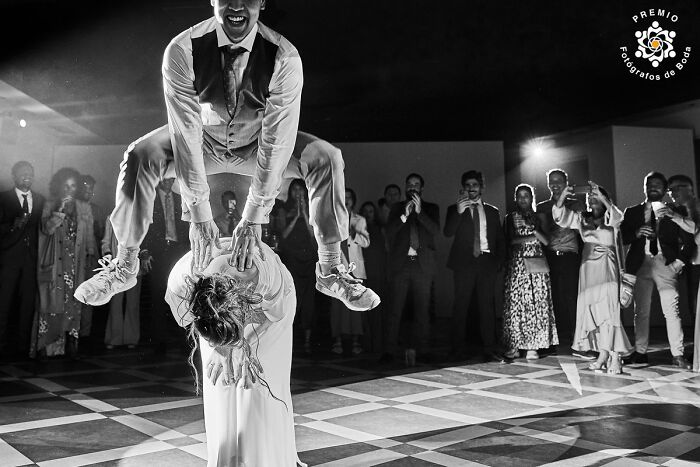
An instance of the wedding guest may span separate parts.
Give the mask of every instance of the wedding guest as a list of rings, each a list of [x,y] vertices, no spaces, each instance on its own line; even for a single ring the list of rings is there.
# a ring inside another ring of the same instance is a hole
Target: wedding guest
[[[39,241],[38,281],[39,285],[39,307],[37,311],[32,334],[31,356],[47,357],[65,355],[75,357],[78,351],[82,311],[85,306],[73,297],[74,289],[89,275],[97,250],[94,233],[94,221],[90,204],[76,197],[80,176],[79,172],[74,169],[65,167],[58,170],[51,179],[49,186],[50,199],[44,204]]]
[[[356,193],[351,189],[345,188],[345,203],[349,216],[349,235],[347,241],[347,256],[346,260],[349,264],[348,271],[357,279],[363,281],[367,278],[363,253],[363,249],[369,247],[370,240],[365,219],[355,212],[356,200]],[[342,335],[349,335],[352,340],[352,354],[357,355],[364,352],[360,340],[363,335],[363,315],[350,310],[339,301],[335,300],[331,304],[331,331],[334,342],[330,351],[337,354],[343,354]]]
[[[617,245],[618,239],[618,230],[623,220],[622,212],[615,206],[605,189],[590,181],[590,191],[587,196],[588,211],[576,212],[566,207],[565,200],[567,196],[573,195],[573,187],[568,186],[563,189],[561,195],[552,209],[553,219],[562,227],[577,230],[584,243],[578,288],[576,326],[572,348],[580,351],[593,350],[599,352],[597,360],[589,365],[590,370],[605,371],[611,374],[620,374],[622,370],[621,356],[629,353],[632,349],[621,321],[619,294],[619,280],[620,262]]]
[[[634,290],[635,312],[635,352],[628,358],[629,363],[648,364],[649,322],[652,294],[654,286],[658,290],[662,309],[666,322],[666,327],[673,365],[682,369],[690,369],[690,365],[684,357],[683,333],[679,311],[678,276],[691,257],[694,244],[692,235],[680,228],[680,216],[676,216],[672,210],[662,202],[668,187],[667,181],[664,175],[658,172],[649,172],[644,180],[645,201],[638,205],[629,207],[625,210],[624,219],[621,228],[624,244],[630,245],[626,260],[626,272],[637,275]]]
[[[34,177],[34,168],[28,161],[20,161],[13,165],[11,172],[15,188],[0,194],[0,355],[7,358],[22,357],[26,358],[29,352],[31,328],[34,315],[37,290],[37,263],[39,230],[44,203],[44,197],[32,188]],[[11,328],[16,328],[16,332],[11,332]]]
[[[549,270],[544,253],[544,248],[548,243],[548,239],[542,231],[541,223],[534,211],[534,189],[530,185],[522,184],[516,187],[515,194],[516,210],[507,215],[504,222],[505,236],[509,251],[505,281],[505,306],[503,318],[503,341],[507,351],[506,358],[517,358],[521,350],[526,350],[526,358],[531,361],[539,358],[538,349],[544,349],[559,344],[552,301]]]
[[[384,231],[378,220],[377,209],[374,203],[367,201],[360,207],[360,215],[365,218],[369,237],[369,246],[362,249],[367,277],[366,285],[383,298],[387,295],[386,273],[387,253]],[[383,339],[385,314],[381,311],[389,309],[388,300],[386,300],[376,308],[378,312],[367,315],[368,333],[366,342],[369,347],[367,351],[376,352],[383,350]]]
[[[389,363],[400,350],[399,339],[401,320],[408,295],[412,296],[414,315],[413,335],[410,343],[406,349],[411,354],[417,350],[420,359],[428,362],[434,358],[429,351],[431,333],[429,315],[430,285],[436,269],[435,256],[435,237],[439,232],[439,205],[423,200],[424,180],[420,174],[412,173],[406,177],[406,200],[393,205],[386,227],[386,235],[390,246],[388,262],[391,292],[391,312],[387,318],[386,341],[386,349],[379,361]]]
[[[306,185],[302,179],[293,179],[288,188],[287,199],[281,212],[282,222],[282,238],[280,246],[280,255],[284,264],[291,273],[295,286],[297,301],[295,324],[302,329],[304,341],[304,352],[311,353],[311,337],[316,318],[315,295],[315,265],[318,259],[316,242],[309,218],[308,193]]]
[[[545,253],[550,271],[550,277],[552,292],[552,298],[556,320],[558,335],[560,342],[570,344],[573,338],[576,315],[580,260],[580,242],[579,235],[573,229],[563,228],[553,221],[552,208],[561,196],[563,191],[568,185],[568,174],[562,169],[556,168],[548,171],[547,176],[548,186],[551,194],[550,198],[537,204],[537,214],[541,221],[543,234],[549,239],[549,244],[545,248]],[[564,200],[564,205],[571,211],[579,212],[583,210],[582,204],[575,196]],[[593,352],[580,353],[575,350],[575,355],[591,361],[598,356]]]
[[[130,349],[135,348],[140,338],[140,300],[143,274],[150,272],[152,259],[150,256],[139,263],[141,270],[137,277],[137,283],[134,287],[113,296],[109,303],[109,307],[104,340],[106,348],[110,350],[117,346],[126,346]],[[117,243],[111,222],[107,216],[105,227],[105,234],[101,244],[102,256],[111,256],[116,253]]]
[[[496,330],[495,289],[494,285],[498,270],[505,260],[505,239],[498,208],[482,201],[482,194],[485,184],[484,178],[481,172],[470,170],[461,175],[461,186],[456,202],[448,208],[444,231],[445,236],[454,238],[448,260],[448,268],[453,269],[455,297],[453,320],[453,334],[452,353],[460,359],[466,355],[466,331],[468,311],[473,295],[477,298],[483,357],[487,360],[497,359]]]
[[[219,230],[220,237],[231,237],[236,226],[240,222],[241,216],[237,208],[237,199],[235,193],[232,191],[225,191],[221,197],[221,204],[225,211],[214,218],[215,222]]]

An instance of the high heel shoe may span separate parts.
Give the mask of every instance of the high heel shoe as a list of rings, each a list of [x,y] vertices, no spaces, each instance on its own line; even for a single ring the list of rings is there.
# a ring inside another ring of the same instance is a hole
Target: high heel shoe
[[[615,356],[610,356],[610,362],[608,365],[607,374],[622,374],[622,361],[620,355],[616,354]]]
[[[596,360],[596,361],[591,363],[588,365],[588,369],[592,371],[601,372],[606,371],[607,367],[607,361],[600,361]]]

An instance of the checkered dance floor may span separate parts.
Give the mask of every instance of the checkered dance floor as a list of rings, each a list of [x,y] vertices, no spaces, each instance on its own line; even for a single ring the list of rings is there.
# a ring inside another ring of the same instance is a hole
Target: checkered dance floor
[[[682,466],[700,464],[700,374],[670,368],[668,351],[657,347],[649,367],[627,368],[624,375],[610,376],[587,371],[587,364],[568,355],[550,356],[530,364],[521,359],[512,364],[456,362],[438,366],[404,367],[402,362],[387,367],[376,364],[376,357],[334,358],[327,354],[311,359],[296,358],[292,375],[298,451],[302,460],[310,465],[341,466],[529,466],[533,465]],[[207,464],[201,398],[195,397],[190,372],[181,353],[158,357],[137,350],[111,353],[78,361],[4,364],[0,368],[0,466],[38,465],[44,467],[92,465],[109,466],[201,466]]]

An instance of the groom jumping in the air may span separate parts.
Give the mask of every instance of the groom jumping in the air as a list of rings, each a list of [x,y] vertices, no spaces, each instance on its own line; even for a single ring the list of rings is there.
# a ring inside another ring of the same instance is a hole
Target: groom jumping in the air
[[[166,48],[162,68],[164,91],[169,123],[130,144],[121,163],[115,206],[111,219],[119,246],[117,256],[96,275],[79,286],[74,294],[77,299],[91,305],[105,304],[113,295],[135,286],[139,263],[139,247],[151,222],[157,183],[174,172],[179,184],[183,201],[183,219],[190,222],[190,237],[194,269],[202,271],[211,260],[213,243],[218,242],[218,230],[211,212],[207,175],[224,172],[251,175],[252,181],[240,222],[235,229],[231,263],[240,270],[251,267],[254,248],[260,244],[261,224],[266,223],[283,178],[303,178],[308,188],[310,217],[318,245],[319,261],[316,268],[316,289],[340,300],[350,309],[358,311],[370,310],[379,304],[380,298],[351,275],[341,261],[341,242],[347,238],[348,214],[345,205],[344,164],[340,150],[327,142],[298,130],[303,75],[301,60],[296,49],[288,40],[258,21],[259,13],[265,6],[265,0],[211,0],[214,16],[177,35]]]

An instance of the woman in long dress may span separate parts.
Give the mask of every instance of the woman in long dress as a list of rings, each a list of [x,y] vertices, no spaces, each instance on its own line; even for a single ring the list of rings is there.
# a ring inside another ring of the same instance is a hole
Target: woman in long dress
[[[298,321],[295,327],[303,329],[304,339],[304,353],[311,353],[311,337],[316,317],[316,282],[315,269],[318,259],[316,242],[309,216],[309,203],[308,192],[305,183],[302,179],[293,179],[289,186],[287,199],[282,209],[279,210],[278,221],[281,227],[282,237],[280,244],[280,256],[293,277],[296,294]]]
[[[552,301],[549,273],[544,256],[543,246],[549,241],[541,231],[539,220],[534,211],[534,193],[531,185],[521,184],[515,190],[516,211],[508,214],[504,220],[505,233],[510,252],[505,281],[505,306],[503,320],[503,340],[507,351],[505,356],[509,358],[517,358],[521,350],[527,350],[526,359],[533,360],[539,358],[537,350],[559,344]]]
[[[560,226],[578,231],[584,243],[579,278],[576,325],[572,349],[582,351],[599,351],[599,358],[588,367],[592,370],[601,371],[607,369],[608,373],[617,374],[622,372],[621,356],[631,352],[631,346],[622,324],[619,297],[619,261],[616,251],[617,233],[624,215],[612,202],[606,191],[593,182],[589,182],[590,190],[587,196],[588,211],[581,213],[573,212],[564,206],[565,199],[573,194],[573,188],[569,186],[564,189],[552,211],[554,221]]]
[[[171,272],[165,297],[178,324],[184,327],[190,326],[190,335],[197,339],[200,350],[203,372],[203,397],[209,466],[258,467],[287,467],[301,464],[296,451],[290,380],[292,345],[292,329],[297,305],[293,279],[277,255],[266,244],[261,244],[250,269],[240,271],[229,264],[231,240],[221,239],[225,250],[218,251],[209,266],[197,277],[191,278],[191,251],[179,260]]]
[[[94,220],[90,204],[75,197],[80,177],[80,173],[71,168],[61,168],[53,176],[49,184],[50,200],[44,205],[39,240],[38,278],[39,292],[39,305],[35,317],[30,352],[30,356],[46,357],[64,355],[75,356],[78,350],[78,343],[82,312],[87,306],[76,300],[73,295],[76,287],[88,278],[97,252],[97,247],[94,232]]]

